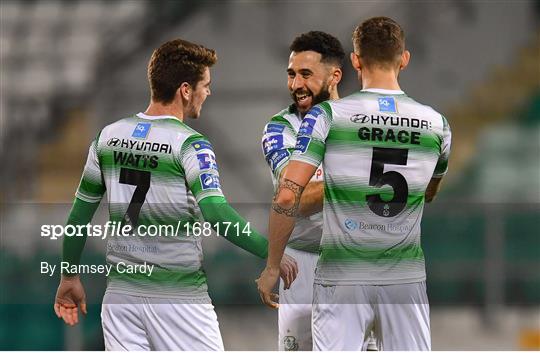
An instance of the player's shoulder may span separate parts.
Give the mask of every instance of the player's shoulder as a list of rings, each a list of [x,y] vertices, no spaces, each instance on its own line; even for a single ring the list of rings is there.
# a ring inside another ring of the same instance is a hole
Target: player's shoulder
[[[170,131],[174,133],[178,132],[189,135],[196,132],[177,118],[171,116],[163,117],[148,117],[141,113],[137,113],[117,120],[105,126],[102,130],[104,132],[111,132],[128,131],[134,128],[133,137],[142,138],[136,133],[143,134],[151,129],[158,128],[161,132]]]
[[[268,122],[264,128],[264,134],[273,133],[282,133],[287,128],[293,129],[292,121],[293,119],[297,119],[295,111],[292,105],[288,107],[283,109],[276,114],[272,115]]]
[[[358,110],[358,106],[364,104],[362,103],[371,99],[372,99],[372,94],[369,92],[358,91],[351,94],[341,98],[334,100],[329,100],[319,104],[319,106],[327,111],[331,114],[335,112],[345,111],[353,109],[354,110]]]
[[[172,145],[174,149],[181,148],[189,143],[194,143],[198,141],[205,141],[204,146],[211,148],[209,141],[205,136],[178,119],[174,117],[156,117],[149,118],[140,113],[125,117],[105,126],[98,135],[98,139],[103,143],[109,144],[111,140],[117,140],[122,141],[126,140],[154,142],[159,141],[168,143]]]
[[[131,116],[124,117],[117,120],[111,123],[110,123],[103,127],[102,132],[104,132],[118,129],[128,125],[131,124],[136,121],[137,117],[136,115],[129,115]]]
[[[419,117],[428,118],[433,120],[438,123],[443,127],[448,127],[448,122],[444,115],[439,112],[431,106],[418,101],[404,94],[399,100],[399,104],[402,111],[406,109],[406,113]]]

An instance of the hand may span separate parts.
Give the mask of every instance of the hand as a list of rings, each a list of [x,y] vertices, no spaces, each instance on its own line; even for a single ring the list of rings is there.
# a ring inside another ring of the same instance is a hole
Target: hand
[[[298,272],[298,266],[296,260],[292,257],[286,254],[284,254],[280,264],[280,276],[284,283],[284,290],[289,289],[291,285],[297,276]]]
[[[279,270],[276,268],[272,268],[266,267],[261,274],[259,279],[256,280],[257,285],[260,296],[263,303],[272,308],[278,308],[278,294],[272,292],[272,291],[276,284],[279,277]]]
[[[82,313],[86,315],[87,313],[85,292],[81,282],[79,276],[67,277],[69,276],[62,276],[60,284],[57,291],[54,306],[54,310],[58,318],[62,318],[66,324],[73,326],[78,323],[78,307],[80,306]]]

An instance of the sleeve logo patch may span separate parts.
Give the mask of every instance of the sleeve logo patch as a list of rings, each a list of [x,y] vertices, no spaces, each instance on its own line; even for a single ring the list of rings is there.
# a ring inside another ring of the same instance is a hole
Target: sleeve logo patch
[[[285,126],[281,124],[271,123],[267,124],[265,132],[266,133],[283,133]]]
[[[150,130],[151,126],[151,123],[138,123],[135,128],[132,134],[132,137],[137,138],[146,139]]]
[[[275,170],[280,164],[283,160],[287,158],[290,154],[288,150],[282,150],[274,152],[269,158],[268,161],[270,165],[272,172],[276,171]]]
[[[193,146],[196,151],[198,151],[204,149],[208,149],[212,150],[212,145],[208,142],[204,140],[200,140],[200,141],[193,142],[191,145]]]
[[[218,169],[214,154],[204,153],[200,153],[196,155],[199,161],[199,168],[202,170],[212,169],[216,170]]]
[[[203,190],[208,190],[212,189],[216,190],[220,189],[220,185],[219,176],[215,174],[206,173],[202,173],[200,176],[201,185]]]
[[[313,131],[314,126],[317,120],[307,117],[305,118],[304,118],[300,126],[298,133],[300,135],[311,135]]]
[[[274,135],[268,137],[263,140],[263,146],[264,154],[267,155],[272,152],[280,149],[283,148],[283,135]]]
[[[311,141],[311,137],[305,136],[300,136],[302,137],[298,137],[297,140],[295,149],[300,151],[300,152],[304,153],[306,152]]]
[[[384,112],[388,112],[397,113],[396,106],[395,98],[393,97],[379,97],[378,99],[379,111]]]

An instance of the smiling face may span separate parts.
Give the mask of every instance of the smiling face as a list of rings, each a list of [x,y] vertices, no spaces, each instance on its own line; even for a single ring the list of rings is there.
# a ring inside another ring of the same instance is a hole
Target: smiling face
[[[210,75],[210,71],[208,67],[206,67],[203,73],[202,79],[199,81],[197,83],[193,89],[192,94],[189,101],[187,105],[187,116],[194,119],[199,119],[202,107],[202,106],[206,99],[211,93],[210,88],[211,79]]]
[[[301,114],[305,113],[314,105],[329,99],[330,95],[329,90],[329,84],[332,78],[332,72],[328,66],[321,62],[321,54],[309,50],[300,52],[292,52],[289,59],[289,64],[287,69],[288,77],[288,86],[289,90],[298,110]]]

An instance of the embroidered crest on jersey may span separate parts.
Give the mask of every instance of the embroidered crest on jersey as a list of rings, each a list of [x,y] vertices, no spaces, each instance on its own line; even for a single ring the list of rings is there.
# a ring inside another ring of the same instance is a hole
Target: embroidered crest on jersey
[[[384,112],[388,112],[397,113],[396,104],[396,102],[394,97],[379,97],[378,99],[379,111]]]
[[[264,133],[268,134],[269,133],[281,133],[284,131],[285,127],[285,126],[281,124],[269,123],[267,125]]]
[[[137,138],[146,139],[150,130],[151,126],[151,123],[138,123],[135,128],[132,134],[132,137]]]
[[[281,149],[284,145],[283,144],[283,135],[273,135],[268,137],[263,140],[263,144],[264,154],[267,155],[274,151]]]
[[[218,169],[216,161],[214,155],[209,153],[200,153],[196,155],[199,161],[199,168],[202,170],[212,169],[216,170]]]
[[[220,183],[218,175],[214,174],[206,173],[202,173],[200,176],[201,185],[203,190],[214,189],[220,189]]]
[[[298,343],[296,341],[296,337],[292,336],[285,336],[283,340],[284,345],[284,349],[287,351],[297,351],[299,347]]]
[[[210,143],[206,141],[202,140],[194,142],[190,145],[192,145],[196,151],[198,151],[204,149],[208,149],[212,150],[212,147]]]

